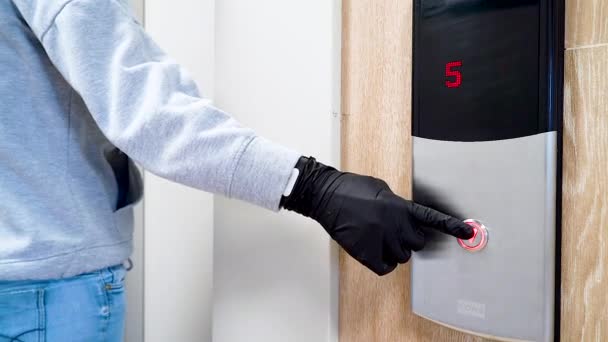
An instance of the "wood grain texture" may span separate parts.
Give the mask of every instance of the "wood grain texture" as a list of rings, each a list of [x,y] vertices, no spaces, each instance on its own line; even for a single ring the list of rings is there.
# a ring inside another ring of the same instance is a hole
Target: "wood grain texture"
[[[608,0],[566,0],[566,30],[565,34],[566,38],[565,42],[566,48],[571,48],[608,43]]]
[[[411,94],[411,33],[412,1],[392,0],[343,0],[342,103],[342,167],[347,170],[376,176],[385,179],[394,191],[407,198],[411,197],[411,130],[410,122]],[[377,277],[342,252],[340,259],[340,342],[364,341],[368,342],[429,341],[480,341],[484,340],[447,329],[411,314],[409,292],[409,266],[402,266],[387,276]]]
[[[562,265],[561,342],[608,341],[608,205],[608,63],[608,0],[567,0],[567,21],[565,66]],[[396,0],[379,1],[367,0],[343,0],[342,122],[342,165],[346,169],[384,178],[396,192],[405,197],[411,197],[410,75],[411,69],[411,2]],[[447,329],[414,316],[409,309],[409,267],[402,267],[388,276],[378,278],[342,253],[340,260],[340,341],[484,341]]]
[[[567,50],[565,56],[564,138],[563,187],[562,282],[562,309],[561,332],[562,341],[608,341],[608,161],[608,46],[587,49]]]

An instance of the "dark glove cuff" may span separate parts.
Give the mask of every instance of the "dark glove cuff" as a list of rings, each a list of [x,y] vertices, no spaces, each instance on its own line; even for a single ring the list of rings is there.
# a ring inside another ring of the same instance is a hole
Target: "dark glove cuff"
[[[301,157],[298,161],[295,167],[299,170],[299,175],[291,193],[288,197],[283,196],[280,203],[282,208],[296,212],[305,216],[314,218],[313,214],[316,209],[323,194],[326,190],[326,184],[332,180],[339,176],[340,172],[333,168],[318,162],[312,157]]]

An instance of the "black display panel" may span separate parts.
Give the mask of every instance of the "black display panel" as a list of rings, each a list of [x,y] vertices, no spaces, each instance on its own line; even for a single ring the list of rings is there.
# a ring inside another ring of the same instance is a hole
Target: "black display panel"
[[[415,0],[414,12],[413,125],[413,135],[424,138],[453,141],[483,141],[513,138],[531,135],[555,129],[551,113],[549,85],[552,59],[550,35],[547,31],[547,6],[543,0]]]

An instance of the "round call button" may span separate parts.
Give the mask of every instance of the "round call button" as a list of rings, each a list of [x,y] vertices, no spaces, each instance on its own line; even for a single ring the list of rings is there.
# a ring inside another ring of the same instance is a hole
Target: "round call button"
[[[468,219],[464,221],[464,222],[473,228],[474,234],[470,239],[457,239],[460,246],[467,251],[474,252],[482,250],[486,245],[488,241],[488,233],[487,229],[480,221],[472,219]]]

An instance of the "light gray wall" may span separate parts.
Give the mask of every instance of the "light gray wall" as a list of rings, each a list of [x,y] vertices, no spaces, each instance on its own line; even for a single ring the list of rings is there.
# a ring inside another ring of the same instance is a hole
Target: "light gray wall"
[[[215,103],[264,136],[330,163],[336,164],[337,118],[331,112],[338,112],[336,105],[336,82],[340,41],[335,39],[340,16],[338,2],[323,0],[295,1],[273,0],[224,0],[216,2]],[[216,197],[215,206],[214,298],[213,342],[254,341],[337,341],[337,260],[334,249],[322,228],[313,221],[288,212],[274,213],[244,203]]]
[[[125,342],[144,342],[144,317],[143,313],[144,303],[144,269],[143,265],[144,257],[144,229],[144,224],[143,220],[145,199],[135,207],[134,240],[134,250],[131,258],[135,266],[127,275],[126,286],[127,306],[125,332]],[[144,20],[143,15],[144,0],[130,0],[131,5],[138,19],[142,24]]]
[[[129,0],[130,3],[140,23],[144,23],[144,4],[145,6],[144,0]]]
[[[145,177],[145,311],[145,342],[188,341],[211,341],[213,229],[213,200],[212,195],[173,183],[148,173]],[[214,0],[191,1],[187,0],[147,0],[145,4],[145,16],[146,30],[164,50],[186,68],[197,83],[202,94],[213,99],[214,68]]]
[[[140,207],[141,215],[136,232],[135,270],[129,274],[129,317],[127,321],[127,342],[156,341],[337,341],[338,313],[338,279],[336,250],[320,227],[311,221],[290,213],[276,214],[238,202],[217,198],[215,202],[215,254],[213,245],[214,203],[211,195],[170,183],[146,172],[145,177],[145,210]],[[334,113],[339,113],[339,21],[340,15],[339,0],[302,2],[226,0],[179,1],[145,0],[132,0],[138,14],[145,15],[146,31],[173,57],[188,69],[205,95],[265,136],[336,165],[339,158],[339,123]],[[212,284],[215,288],[212,332]],[[141,228],[145,219],[145,235]]]

